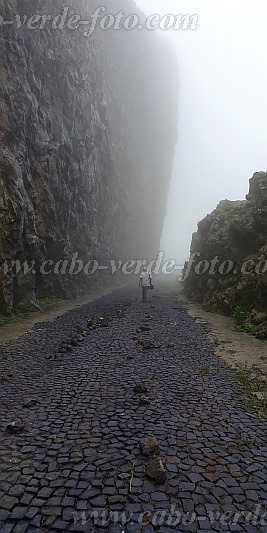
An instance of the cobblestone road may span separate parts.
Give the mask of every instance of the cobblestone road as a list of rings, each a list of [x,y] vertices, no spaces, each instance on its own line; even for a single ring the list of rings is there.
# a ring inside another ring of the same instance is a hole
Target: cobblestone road
[[[132,290],[119,291],[68,313],[51,323],[42,325],[8,349],[0,349],[1,388],[0,399],[1,427],[0,532],[74,531],[153,532],[188,531],[192,532],[229,531],[267,532],[263,515],[267,506],[266,445],[266,424],[248,413],[234,373],[216,356],[206,339],[205,330],[191,318],[169,289],[163,286],[144,304],[139,301],[139,294]],[[157,486],[146,474],[145,469],[148,459],[140,452],[139,441],[151,434],[156,437],[160,445],[160,455],[167,474],[166,482]],[[145,394],[135,393],[134,386],[143,384]]]

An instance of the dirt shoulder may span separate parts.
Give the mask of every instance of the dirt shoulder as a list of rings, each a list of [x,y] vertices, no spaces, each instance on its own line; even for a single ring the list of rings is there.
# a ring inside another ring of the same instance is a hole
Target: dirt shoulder
[[[208,337],[210,341],[215,347],[216,354],[224,359],[229,366],[237,370],[256,368],[267,370],[267,342],[259,340],[254,337],[242,332],[235,331],[233,318],[220,315],[209,312],[203,310],[200,304],[195,303],[188,301],[184,295],[179,292],[179,299],[183,301],[189,314],[196,319],[197,322],[208,326]]]
[[[113,289],[109,288],[99,288],[89,294],[70,300],[58,301],[54,304],[48,305],[41,311],[36,311],[31,313],[27,313],[17,317],[14,317],[0,327],[0,346],[8,344],[15,341],[22,336],[33,329],[34,326],[39,323],[52,321],[57,317],[62,315],[69,311],[100,297],[108,294],[119,288],[116,285]]]

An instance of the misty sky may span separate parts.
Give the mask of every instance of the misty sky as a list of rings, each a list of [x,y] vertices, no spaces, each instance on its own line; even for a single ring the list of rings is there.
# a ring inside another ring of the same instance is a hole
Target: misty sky
[[[198,30],[176,31],[169,30],[164,32],[172,41],[177,53],[177,64],[179,80],[179,138],[168,205],[168,211],[161,246],[161,250],[166,252],[167,256],[175,258],[182,263],[189,253],[192,232],[196,229],[197,222],[214,209],[220,200],[227,198],[231,200],[244,199],[248,189],[248,180],[256,170],[267,170],[267,80],[266,55],[267,47],[266,34],[267,4],[266,0],[244,1],[239,0],[219,2],[214,0],[142,0],[136,0],[137,5],[147,14],[199,14],[199,26]]]

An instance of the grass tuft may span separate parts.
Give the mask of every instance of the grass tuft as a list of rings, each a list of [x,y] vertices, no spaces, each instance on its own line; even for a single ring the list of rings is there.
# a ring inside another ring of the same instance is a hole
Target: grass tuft
[[[244,332],[251,335],[256,335],[257,331],[257,326],[253,322],[251,319],[251,316],[249,312],[241,307],[242,306],[236,306],[234,310],[233,315],[235,322],[236,328],[234,328],[238,331]]]

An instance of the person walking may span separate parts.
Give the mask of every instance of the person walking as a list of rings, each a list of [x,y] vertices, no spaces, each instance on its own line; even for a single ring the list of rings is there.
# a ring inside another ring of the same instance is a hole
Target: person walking
[[[139,283],[139,287],[142,287],[142,301],[145,302],[147,301],[147,297],[148,291],[150,288],[152,281],[152,277],[147,267],[143,267],[143,269],[141,273]]]

